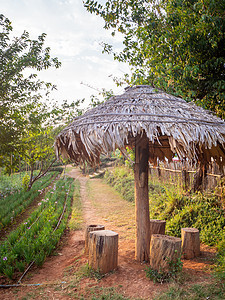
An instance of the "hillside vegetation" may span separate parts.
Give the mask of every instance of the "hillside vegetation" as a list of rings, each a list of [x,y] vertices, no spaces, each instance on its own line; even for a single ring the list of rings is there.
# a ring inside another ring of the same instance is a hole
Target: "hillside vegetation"
[[[181,228],[188,227],[194,227],[199,229],[201,242],[211,246],[217,247],[218,251],[218,256],[217,273],[220,277],[225,278],[225,215],[224,206],[220,198],[214,194],[190,193],[185,192],[181,187],[172,184],[168,182],[161,182],[156,178],[149,180],[149,193],[150,215],[151,219],[157,219],[166,220],[166,234],[174,236],[180,237],[181,233]],[[106,182],[112,186],[128,201],[134,201],[134,182],[132,169],[125,166],[119,166],[110,171],[106,171],[104,178]]]

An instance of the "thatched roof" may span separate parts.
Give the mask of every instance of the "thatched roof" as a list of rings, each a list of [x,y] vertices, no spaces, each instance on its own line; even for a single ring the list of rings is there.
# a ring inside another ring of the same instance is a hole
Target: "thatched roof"
[[[154,163],[158,160],[164,161],[166,157],[170,162],[175,152],[181,158],[187,157],[190,162],[194,163],[205,162],[211,162],[211,158],[214,158],[220,166],[225,164],[225,122],[211,113],[192,103],[188,103],[182,99],[145,85],[140,86],[128,87],[122,95],[112,97],[104,103],[88,111],[83,115],[78,117],[57,136],[55,143],[57,156],[60,153],[78,163],[86,160],[93,164],[97,163],[99,160],[100,153],[109,153],[117,148],[122,149],[129,145],[131,146],[138,142],[138,138],[145,132],[149,140],[149,161]]]

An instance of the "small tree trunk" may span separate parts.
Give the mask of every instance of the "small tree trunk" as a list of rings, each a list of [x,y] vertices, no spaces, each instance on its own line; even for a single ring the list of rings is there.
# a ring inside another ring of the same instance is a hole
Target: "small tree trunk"
[[[31,191],[30,190],[33,184],[33,176],[34,166],[32,163],[31,167],[31,171],[29,183],[27,189],[27,191]]]
[[[89,264],[94,270],[98,271],[102,274],[108,273],[109,272],[117,268],[118,264],[118,234],[112,231],[108,230],[100,230],[98,231],[94,231],[90,232],[89,237]]]
[[[135,188],[135,195],[136,217],[136,232],[135,255],[135,259],[141,262],[145,261],[149,261],[149,255],[150,233],[150,226],[149,207],[148,184],[148,169],[149,147],[149,141],[145,133],[142,137],[135,146],[135,164],[134,168]]]
[[[163,272],[168,273],[169,271],[169,262],[171,261],[176,262],[179,257],[180,257],[181,251],[181,239],[179,238],[168,236],[167,235],[153,234],[151,239],[150,252],[150,264],[151,268],[160,272]]]
[[[166,221],[164,220],[150,219],[150,242],[151,240],[151,236],[154,234],[158,234],[165,235],[165,231]]]
[[[89,235],[91,231],[105,230],[105,226],[101,225],[89,225],[86,227],[85,234],[85,254],[88,254],[89,248]]]
[[[183,258],[187,259],[191,259],[200,255],[200,247],[199,230],[195,228],[183,228],[181,229],[182,247],[182,252]]]

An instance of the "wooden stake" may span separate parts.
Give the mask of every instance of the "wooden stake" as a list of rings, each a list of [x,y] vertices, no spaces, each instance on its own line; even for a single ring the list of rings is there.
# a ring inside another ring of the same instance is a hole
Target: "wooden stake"
[[[145,261],[149,261],[149,257],[150,233],[150,224],[149,207],[148,184],[148,169],[149,147],[149,141],[145,133],[139,140],[135,147],[135,164],[134,168],[135,188],[135,195],[136,217],[136,232],[135,255],[135,259],[141,262]]]

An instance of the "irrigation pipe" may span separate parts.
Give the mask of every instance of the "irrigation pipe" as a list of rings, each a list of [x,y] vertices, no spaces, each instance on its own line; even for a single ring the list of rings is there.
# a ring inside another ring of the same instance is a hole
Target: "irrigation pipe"
[[[0,288],[4,288],[19,287],[24,287],[35,286],[50,285],[57,285],[64,284],[67,282],[63,281],[62,282],[56,283],[45,283],[29,284],[20,284],[16,283],[18,284],[1,285],[0,284]]]
[[[62,214],[61,215],[57,224],[57,225],[54,230],[53,233],[57,230],[59,226],[61,221],[66,209],[67,203],[68,198],[72,183],[71,185],[70,183],[70,185],[67,196],[65,202]]]
[[[59,226],[63,216],[65,212],[68,198],[71,187],[72,184],[71,184],[68,191],[68,194],[67,194],[64,206],[63,211],[55,228],[53,232],[53,233],[57,230]],[[27,273],[35,262],[35,261],[36,260],[32,261],[28,267],[22,275],[19,280],[17,284],[21,284],[21,282],[23,278]]]
[[[27,273],[32,266],[35,262],[35,261],[36,260],[32,261],[25,271],[20,278],[17,283],[17,284],[21,284],[21,281],[23,278]]]

